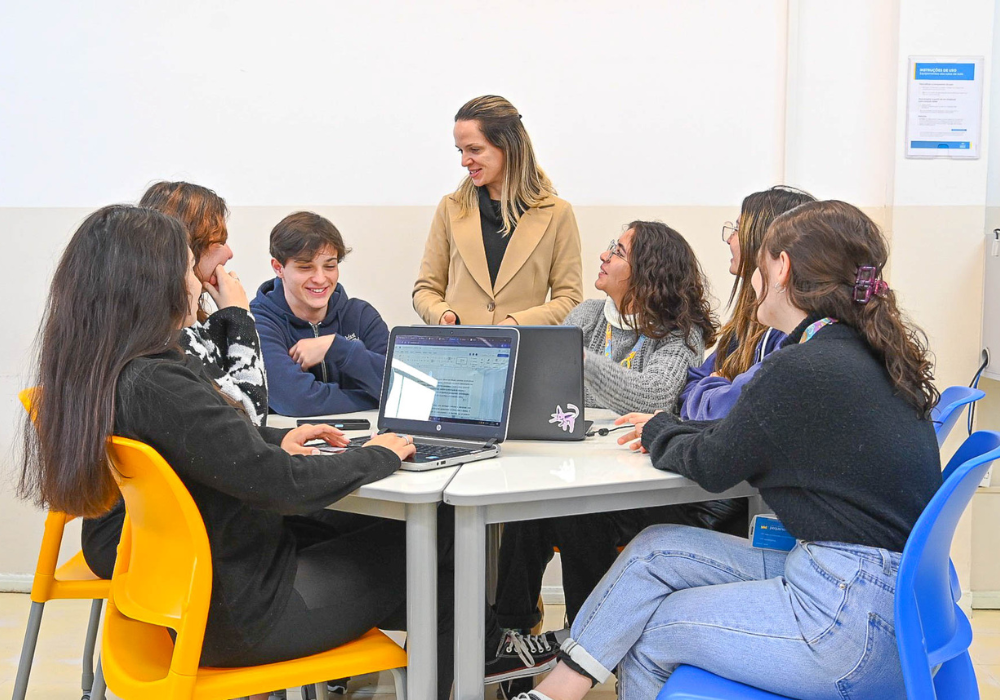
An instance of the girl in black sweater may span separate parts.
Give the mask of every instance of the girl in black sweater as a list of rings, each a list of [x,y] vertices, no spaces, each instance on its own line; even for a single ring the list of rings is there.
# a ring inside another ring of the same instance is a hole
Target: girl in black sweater
[[[746,481],[755,486],[798,543],[789,553],[752,548],[746,540],[683,526],[657,525],[642,532],[619,558],[580,611],[561,653],[563,661],[525,700],[578,700],[617,667],[620,699],[654,698],[673,669],[682,662],[781,695],[799,698],[905,698],[893,627],[893,598],[900,553],[917,518],[941,483],[939,454],[929,412],[938,399],[923,335],[904,321],[881,274],[889,253],[876,224],[853,206],[835,201],[805,204],[777,218],[767,232],[752,283],[758,296],[757,319],[790,335],[783,351],[767,358],[726,418],[715,422],[683,423],[669,413],[624,416],[619,422],[636,421],[636,429],[619,442],[640,439],[656,467],[682,473],[713,493]]]
[[[196,312],[202,284],[195,275],[185,229],[179,221],[150,209],[111,205],[92,214],[73,236],[54,275],[41,337],[37,381],[41,388],[34,428],[26,420],[20,494],[45,507],[84,517],[100,516],[120,498],[104,446],[111,433],[137,439],[154,447],[177,473],[190,492],[204,520],[213,558],[212,597],[202,655],[204,665],[228,666],[260,664],[316,653],[352,640],[374,626],[399,630],[405,621],[405,535],[400,523],[386,522],[331,530],[297,517],[320,509],[360,487],[393,473],[413,450],[410,438],[392,434],[378,435],[365,448],[338,455],[322,455],[304,443],[319,437],[336,446],[347,443],[340,431],[320,425],[283,430],[255,426],[240,405],[219,391],[200,359],[182,352],[177,338],[185,320]],[[451,660],[450,619],[441,625],[440,655]],[[447,693],[449,672],[441,682]]]

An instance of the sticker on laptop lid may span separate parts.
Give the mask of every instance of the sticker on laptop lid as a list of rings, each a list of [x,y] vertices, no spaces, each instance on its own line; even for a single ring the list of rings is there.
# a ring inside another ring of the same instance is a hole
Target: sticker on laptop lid
[[[557,424],[564,432],[573,432],[575,428],[575,422],[580,413],[579,408],[573,404],[567,404],[567,411],[563,411],[561,405],[557,405],[556,409],[548,422],[551,424]]]

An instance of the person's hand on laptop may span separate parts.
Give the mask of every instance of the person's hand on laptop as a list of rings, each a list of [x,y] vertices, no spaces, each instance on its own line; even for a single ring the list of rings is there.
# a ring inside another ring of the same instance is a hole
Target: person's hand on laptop
[[[620,417],[615,420],[615,425],[633,424],[632,430],[618,438],[617,442],[621,445],[629,443],[629,449],[635,451],[647,452],[642,446],[640,441],[643,427],[656,413],[628,413]]]
[[[290,454],[297,455],[312,455],[321,453],[316,447],[306,446],[305,443],[319,439],[334,447],[345,447],[349,441],[342,431],[329,425],[323,424],[308,425],[308,424],[290,430],[282,439],[281,448]]]
[[[396,453],[400,460],[404,461],[415,453],[415,448],[412,436],[398,434],[389,432],[373,436],[371,440],[365,443],[363,447],[378,446],[386,447]]]
[[[307,370],[323,361],[337,334],[312,338],[304,338],[295,343],[288,351],[293,360],[301,366],[303,370]]]

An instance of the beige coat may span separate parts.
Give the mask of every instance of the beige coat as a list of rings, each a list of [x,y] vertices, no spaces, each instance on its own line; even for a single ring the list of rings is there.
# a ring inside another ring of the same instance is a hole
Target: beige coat
[[[425,323],[436,325],[447,310],[454,311],[463,325],[495,325],[510,316],[520,325],[557,325],[583,298],[580,236],[570,203],[554,196],[548,197],[522,215],[508,245],[498,272],[495,285],[491,286],[478,208],[462,218],[456,195],[447,195],[440,202],[431,226],[413,295],[413,306]]]

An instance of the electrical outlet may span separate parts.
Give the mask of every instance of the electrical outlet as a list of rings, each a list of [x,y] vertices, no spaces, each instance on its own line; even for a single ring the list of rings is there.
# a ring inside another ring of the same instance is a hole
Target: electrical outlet
[[[982,488],[986,488],[991,486],[991,480],[993,465],[991,465],[988,469],[983,478],[979,486]]]

